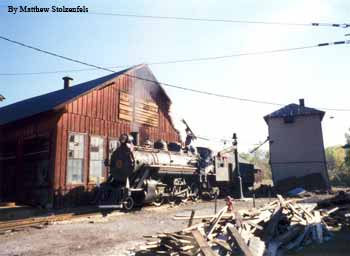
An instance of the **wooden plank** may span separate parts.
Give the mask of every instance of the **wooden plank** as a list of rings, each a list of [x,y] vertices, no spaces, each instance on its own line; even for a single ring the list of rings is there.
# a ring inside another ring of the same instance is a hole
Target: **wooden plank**
[[[140,109],[146,110],[154,112],[158,112],[158,106],[154,106],[147,103],[136,103],[135,106],[136,107]]]
[[[137,108],[135,108],[135,113],[140,115],[147,116],[154,118],[157,118],[157,120],[159,116],[158,112],[147,111],[145,110],[141,110]]]
[[[145,124],[156,127],[158,126],[158,122],[156,121],[151,120],[143,118],[138,117],[136,118],[135,116],[135,122],[136,122],[140,123]]]
[[[272,215],[272,213],[270,211],[266,210],[264,211],[263,211],[258,215],[256,219],[251,219],[251,221],[257,224],[263,221],[265,222],[269,221]]]
[[[289,243],[286,247],[289,251],[290,250],[297,247],[302,243],[304,239],[311,229],[312,225],[307,225],[304,229],[304,230],[293,242]]]
[[[121,104],[120,103],[119,107],[121,110],[125,110],[131,112],[133,111],[133,108],[129,106]]]
[[[127,93],[120,91],[120,100],[129,101],[133,101],[134,97],[131,95]]]
[[[212,218],[210,229],[209,227],[209,231],[207,235],[208,238],[211,239],[213,231],[214,231],[218,223],[221,219],[224,214],[227,210],[227,206],[224,207],[224,208],[220,210],[216,217],[213,220]]]
[[[190,219],[189,220],[188,227],[192,226],[193,220],[195,214],[195,210],[192,210],[191,213]]]
[[[293,240],[295,238],[304,231],[304,226],[299,224],[296,225],[293,225],[288,231],[282,234],[277,237],[276,236],[276,240],[280,242],[282,244],[286,244]]]
[[[119,113],[119,118],[122,119],[129,121],[132,121],[132,117],[131,117],[128,115],[121,113]]]
[[[228,233],[234,240],[237,245],[243,253],[246,256],[253,256],[253,255],[247,244],[245,243],[243,239],[240,235],[237,229],[232,225],[228,225],[227,227],[227,231]]]
[[[135,119],[135,122],[142,124],[144,124],[154,127],[158,127],[158,122],[150,120],[142,119]]]
[[[197,215],[192,218],[194,219],[210,219],[218,215]],[[190,216],[175,215],[177,216],[173,217],[174,220],[186,220],[190,219]],[[233,213],[226,213],[221,217],[224,218],[235,218],[235,214]]]
[[[269,256],[276,256],[277,254],[278,249],[280,246],[281,245],[279,241],[276,241],[274,240],[268,243],[268,249],[266,255]]]
[[[254,227],[259,230],[263,230],[264,228],[261,226],[249,220],[245,221],[244,222]]]
[[[279,208],[276,208],[274,213],[271,218],[264,230],[264,232],[263,237],[265,242],[269,242],[272,238],[274,235],[276,231],[276,228],[282,216],[282,207],[277,207]]]
[[[326,214],[329,215],[338,210],[339,210],[339,207],[336,207],[332,209],[327,211]]]
[[[139,119],[143,120],[141,119],[150,120],[156,122],[158,122],[158,116],[150,115],[146,115],[139,113],[136,112],[135,115],[135,119]]]
[[[125,115],[130,115],[131,118],[133,115],[133,113],[129,111],[121,109],[120,109],[119,113],[121,113]]]
[[[222,248],[229,252],[231,252],[231,249],[228,243],[224,240],[218,239],[214,239],[212,242],[218,245]]]
[[[157,127],[159,125],[156,123],[154,123],[141,120],[134,120],[138,123],[143,124],[154,127]]]
[[[200,249],[204,256],[216,256],[215,252],[212,250],[206,240],[199,231],[200,230],[194,230],[191,232],[196,242],[200,248]]]
[[[249,239],[249,246],[248,246],[250,250],[254,256],[263,256],[265,249],[265,243],[259,238],[254,236]]]
[[[284,207],[286,206],[286,202],[282,196],[278,194],[277,197],[279,201],[281,206]]]
[[[315,222],[315,226],[317,241],[318,243],[322,243],[323,241],[323,234],[321,220],[320,212],[318,211],[314,211],[315,219],[314,217]]]
[[[138,98],[137,100],[136,98],[136,103],[147,105],[155,108],[158,108],[158,105],[155,103],[151,101],[147,101],[142,99],[143,98]]]
[[[300,209],[302,209],[306,215],[310,217],[312,220],[313,218],[313,214],[312,216],[311,211],[318,205],[316,204],[312,205],[311,208],[312,209],[305,209],[307,208],[303,206],[305,205],[299,203],[298,205]]]
[[[120,100],[119,105],[120,106],[121,105],[133,107],[133,102],[126,101]]]

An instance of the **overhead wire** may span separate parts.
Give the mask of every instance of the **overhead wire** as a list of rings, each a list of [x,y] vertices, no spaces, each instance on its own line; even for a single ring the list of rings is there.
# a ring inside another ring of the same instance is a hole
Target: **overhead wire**
[[[133,18],[150,19],[164,20],[183,21],[188,21],[211,22],[229,23],[248,24],[272,25],[289,26],[309,26],[320,27],[322,26],[327,27],[346,28],[350,27],[350,23],[330,23],[320,22],[302,23],[284,22],[262,21],[240,20],[212,18],[190,17],[168,16],[150,15],[130,14],[120,13],[102,12],[98,12],[94,11],[85,14],[99,15],[102,16],[113,16]]]
[[[346,41],[341,41],[322,43],[313,45],[296,47],[261,51],[249,52],[233,54],[217,56],[206,57],[183,59],[173,60],[153,62],[146,62],[147,65],[163,65],[170,64],[185,63],[206,61],[210,61],[238,57],[270,54],[284,52],[302,50],[313,48],[319,48],[317,47],[336,45],[342,44],[346,44],[350,43],[350,39]],[[51,74],[73,72],[77,72],[92,71],[97,69],[101,69],[94,65],[87,65],[92,68],[82,69],[59,70],[53,71],[27,72],[5,73],[0,73],[0,76],[17,76],[34,75]],[[46,51],[42,51],[35,47],[29,46],[1,36],[0,38],[4,40],[24,46],[44,53],[48,53]],[[102,69],[108,71],[114,68],[125,68],[133,65],[120,65],[118,66],[111,66]],[[79,61],[78,63],[86,65],[88,63],[83,63]],[[57,57],[59,57],[54,54],[50,54]],[[66,60],[70,60],[69,58],[65,58]]]
[[[175,21],[180,21],[201,22],[205,22],[228,23],[245,24],[266,25],[291,26],[304,26],[321,27],[344,28],[350,28],[350,23],[342,23],[320,22],[292,22],[270,21],[243,20],[237,19],[210,18],[204,17],[195,17],[173,16],[151,15],[124,13],[109,12],[99,11],[90,11],[85,13],[80,13],[83,15],[91,15],[106,16],[125,17],[129,18],[150,19],[162,20]],[[8,7],[8,5],[1,4],[0,8]]]
[[[258,100],[238,97],[221,94],[194,89],[184,87],[167,83],[161,82],[124,73],[120,76],[126,76],[140,80],[162,85],[168,87],[174,88],[197,93],[213,96],[229,99],[254,103],[271,105],[284,106],[285,104],[274,102]],[[0,35],[0,39],[7,41],[11,43],[43,53],[59,58],[87,66],[97,69],[113,73],[117,72],[111,69],[92,64],[82,61],[68,57],[49,51],[38,48],[9,38]],[[340,41],[320,44],[317,46],[324,46],[344,44],[349,44],[350,40],[345,41]],[[334,111],[350,111],[350,109],[331,109]]]

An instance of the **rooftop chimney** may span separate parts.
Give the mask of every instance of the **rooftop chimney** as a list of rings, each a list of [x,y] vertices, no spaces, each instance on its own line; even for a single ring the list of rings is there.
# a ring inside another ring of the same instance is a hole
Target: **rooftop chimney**
[[[64,81],[64,89],[66,89],[70,87],[70,82],[71,80],[72,82],[73,78],[66,76],[62,78]]]
[[[305,107],[305,104],[304,99],[299,99],[299,104],[301,107]]]

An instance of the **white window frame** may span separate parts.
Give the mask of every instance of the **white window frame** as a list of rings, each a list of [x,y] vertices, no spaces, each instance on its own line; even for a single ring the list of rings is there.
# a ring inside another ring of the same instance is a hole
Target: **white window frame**
[[[104,168],[105,147],[105,138],[102,136],[96,135],[92,135],[90,136],[89,147],[89,183],[96,184],[105,181]],[[100,146],[100,150],[103,152],[98,152],[94,157],[93,153],[97,153],[91,151],[92,146]],[[96,170],[97,169],[93,168],[98,166],[102,169],[98,170],[100,171],[99,175],[96,174]],[[96,139],[101,141],[98,144],[94,145],[91,143],[96,142],[98,142],[93,140],[97,140]]]
[[[69,132],[68,136],[67,147],[67,164],[66,183],[69,184],[83,184],[84,182],[84,167],[85,151],[86,139],[86,135],[81,133]],[[70,154],[71,150],[75,150],[70,148],[76,146],[69,143],[74,143],[70,141],[72,135],[81,137],[82,141],[78,140],[78,142],[73,142],[76,143],[80,142],[82,147],[79,153],[76,153],[79,155],[74,156],[74,152],[73,151],[73,156],[70,156]],[[79,180],[73,180],[72,176],[73,177],[74,173],[69,173],[75,170],[70,168],[71,167],[76,167],[78,162],[79,161],[80,161],[81,171],[80,169],[80,174],[81,176]]]

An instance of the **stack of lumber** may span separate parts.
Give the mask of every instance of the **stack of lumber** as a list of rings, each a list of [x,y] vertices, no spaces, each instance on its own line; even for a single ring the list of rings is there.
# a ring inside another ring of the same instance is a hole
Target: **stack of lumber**
[[[318,208],[326,209],[328,210],[322,210],[327,213],[324,219],[324,221],[328,226],[335,227],[347,226],[350,227],[350,194],[343,191],[340,191],[337,195],[331,198],[323,200],[319,202],[318,203]]]
[[[170,233],[163,233],[153,236],[148,236],[148,242],[137,251],[135,255],[202,255],[206,256],[221,255],[245,255],[249,256],[276,255],[281,255],[285,251],[296,249],[312,243],[321,243],[329,239],[331,234],[323,220],[324,217],[329,215],[329,211],[315,210],[317,204],[299,204],[292,200],[286,200],[278,194],[277,199],[259,209],[241,210],[234,213],[228,212],[226,206],[213,216],[196,216],[174,217],[177,219],[189,219],[190,226],[178,232]],[[201,219],[200,223],[192,225],[193,219]]]

